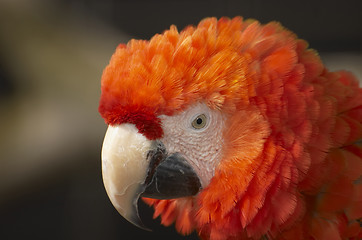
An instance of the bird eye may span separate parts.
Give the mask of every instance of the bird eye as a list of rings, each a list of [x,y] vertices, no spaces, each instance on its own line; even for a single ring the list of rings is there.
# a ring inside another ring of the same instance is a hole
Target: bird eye
[[[205,127],[207,122],[207,118],[205,114],[201,114],[199,115],[195,118],[194,119],[192,122],[192,127],[196,129],[201,129]]]

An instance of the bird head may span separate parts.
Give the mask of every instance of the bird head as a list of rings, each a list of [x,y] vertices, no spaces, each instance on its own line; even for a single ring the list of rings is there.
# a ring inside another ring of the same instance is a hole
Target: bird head
[[[293,216],[298,217],[299,208],[294,186],[303,179],[298,173],[308,168],[308,157],[302,157],[303,148],[301,144],[310,135],[305,122],[306,116],[297,120],[296,116],[305,114],[306,99],[300,104],[298,83],[305,77],[313,77],[322,71],[318,57],[305,50],[307,45],[277,23],[262,25],[256,21],[236,17],[232,19],[224,18],[220,19],[210,18],[201,21],[197,27],[190,26],[179,32],[175,26],[149,40],[132,40],[126,45],[122,44],[118,46],[102,76],[99,111],[109,126],[104,140],[102,152],[102,168],[104,184],[110,200],[121,215],[131,222],[142,227],[137,211],[137,200],[141,197],[155,208],[155,216],[161,216],[163,224],[168,225],[176,221],[176,228],[183,233],[188,233],[196,229],[202,234],[216,238],[227,231],[234,236],[241,229],[247,229],[248,236],[252,236]],[[295,156],[288,156],[279,145],[281,141],[286,148],[294,149]],[[283,105],[279,100],[284,97],[289,99],[289,105]],[[279,204],[283,204],[283,209],[275,216]],[[289,80],[288,96],[283,94]],[[267,195],[276,196],[269,201]],[[282,131],[289,134],[279,135]],[[317,108],[311,103],[311,109]]]

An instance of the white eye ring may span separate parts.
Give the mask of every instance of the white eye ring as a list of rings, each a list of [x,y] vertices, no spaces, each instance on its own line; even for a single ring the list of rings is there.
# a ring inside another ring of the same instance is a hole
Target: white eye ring
[[[204,114],[200,114],[193,118],[192,123],[191,121],[191,125],[194,129],[199,130],[205,128],[208,124],[208,120],[209,120],[207,116]]]

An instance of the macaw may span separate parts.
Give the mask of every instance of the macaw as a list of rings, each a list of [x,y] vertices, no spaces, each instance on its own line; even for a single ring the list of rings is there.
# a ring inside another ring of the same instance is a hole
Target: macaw
[[[136,225],[145,228],[138,215],[137,202],[140,197],[154,209],[154,218],[161,217],[161,224],[168,226],[174,223],[178,232],[187,235],[196,230],[200,238],[214,240],[237,239],[361,239],[362,195],[362,90],[353,74],[346,71],[331,72],[323,64],[316,51],[308,48],[308,44],[277,22],[262,24],[255,20],[245,20],[241,17],[233,18],[206,18],[196,26],[189,26],[179,32],[175,26],[147,40],[134,40],[118,46],[102,76],[99,111],[108,126],[102,149],[102,173],[106,191],[113,205],[124,218]]]

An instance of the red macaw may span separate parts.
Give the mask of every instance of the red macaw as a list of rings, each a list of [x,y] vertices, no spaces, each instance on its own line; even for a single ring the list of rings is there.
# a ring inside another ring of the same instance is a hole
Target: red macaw
[[[188,234],[196,230],[202,239],[361,239],[362,195],[362,91],[356,78],[347,71],[331,72],[324,66],[315,50],[308,49],[307,43],[275,21],[264,25],[254,20],[244,20],[240,17],[230,18],[206,18],[196,27],[190,26],[179,32],[174,25],[162,34],[158,34],[148,41],[132,40],[126,45],[122,44],[118,46],[102,76],[99,111],[109,126],[104,140],[102,152],[102,168],[105,187],[111,201],[120,214],[133,223],[142,227],[137,211],[137,201],[140,196],[155,209],[154,218],[160,216],[162,224],[167,226],[173,223],[180,233]]]

